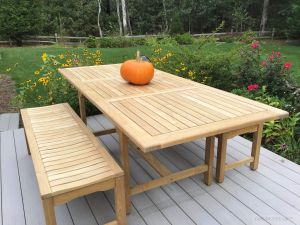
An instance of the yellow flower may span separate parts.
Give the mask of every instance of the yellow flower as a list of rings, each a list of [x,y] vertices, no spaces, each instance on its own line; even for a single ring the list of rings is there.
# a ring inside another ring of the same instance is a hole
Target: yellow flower
[[[68,67],[68,64],[62,64],[62,67]]]
[[[188,73],[188,74],[190,77],[194,75],[196,73],[190,70]]]
[[[39,75],[40,72],[39,71],[35,71],[34,73],[35,75]]]
[[[45,77],[41,77],[41,79],[40,77],[38,81],[42,83],[43,82],[45,81]]]
[[[58,55],[60,59],[64,59],[64,55],[62,54],[60,54]]]
[[[47,54],[45,53],[43,53],[41,58],[43,58],[41,59],[45,62],[47,59]]]
[[[67,59],[66,61],[68,64],[72,62],[72,60],[71,59]]]
[[[186,67],[181,68],[182,71],[184,71],[188,68]]]
[[[172,53],[171,52],[167,52],[166,57],[168,57],[172,56]]]
[[[41,97],[40,95],[36,98],[40,100],[41,98],[42,100],[42,95]]]
[[[180,72],[180,70],[179,69],[175,69],[176,72]]]
[[[63,78],[60,77],[55,80],[61,80]]]

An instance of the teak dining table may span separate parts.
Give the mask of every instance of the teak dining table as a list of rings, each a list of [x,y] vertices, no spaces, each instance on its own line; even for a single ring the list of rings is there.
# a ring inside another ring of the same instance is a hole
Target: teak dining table
[[[82,120],[86,123],[85,106],[85,99],[87,99],[115,124],[116,129],[94,132],[97,136],[115,132],[119,134],[121,162],[125,175],[126,209],[130,213],[130,196],[185,178],[204,172],[204,182],[209,186],[212,180],[215,138],[218,138],[218,145],[216,178],[218,182],[223,182],[225,171],[250,162],[251,170],[256,170],[258,166],[260,147],[264,122],[287,117],[287,112],[252,100],[205,85],[174,75],[156,69],[154,78],[149,85],[139,86],[129,84],[120,77],[120,64],[105,65],[58,69],[60,73],[78,90],[79,98],[80,113]],[[199,139],[206,138],[205,159],[204,164],[177,173],[173,173],[153,155],[153,151]],[[133,145],[138,153],[156,170],[161,177],[146,183],[130,187],[129,155],[128,148],[129,143]],[[250,157],[226,165],[226,154],[227,140],[233,137],[245,133],[253,133],[253,143]]]

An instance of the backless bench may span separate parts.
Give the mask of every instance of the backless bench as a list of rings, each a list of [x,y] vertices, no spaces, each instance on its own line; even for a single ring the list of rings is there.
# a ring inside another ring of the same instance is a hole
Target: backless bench
[[[31,154],[44,210],[46,225],[56,225],[54,206],[58,204],[63,204],[75,198],[80,197],[95,192],[114,189],[115,197],[115,204],[116,220],[108,224],[126,225],[126,214],[125,205],[123,171],[97,139],[81,120],[68,104],[58,104],[56,105],[34,108],[30,108],[21,110],[22,117],[27,141],[29,154]]]

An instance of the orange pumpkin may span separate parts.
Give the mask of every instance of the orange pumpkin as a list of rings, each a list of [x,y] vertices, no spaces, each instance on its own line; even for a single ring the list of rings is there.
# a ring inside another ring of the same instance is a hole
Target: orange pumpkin
[[[142,61],[140,55],[139,50],[137,53],[137,59],[135,60],[128,60],[123,63],[120,70],[121,75],[123,79],[131,83],[139,85],[144,85],[149,83],[152,79],[154,75],[154,69],[153,64],[147,61]]]

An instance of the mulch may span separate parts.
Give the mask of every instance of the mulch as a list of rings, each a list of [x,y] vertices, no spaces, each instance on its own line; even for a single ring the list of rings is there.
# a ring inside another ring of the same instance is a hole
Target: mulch
[[[14,82],[12,80],[9,76],[3,75],[0,74],[0,113],[7,113],[16,112],[18,111],[17,107],[13,106],[11,103],[12,98],[16,95],[16,91]]]

